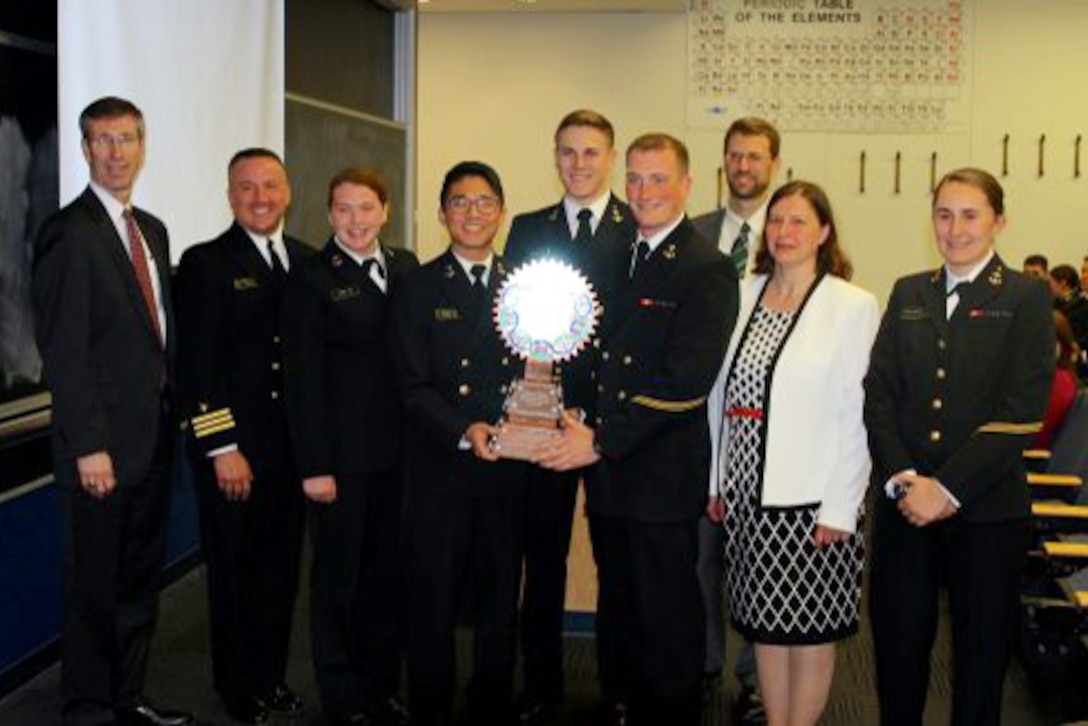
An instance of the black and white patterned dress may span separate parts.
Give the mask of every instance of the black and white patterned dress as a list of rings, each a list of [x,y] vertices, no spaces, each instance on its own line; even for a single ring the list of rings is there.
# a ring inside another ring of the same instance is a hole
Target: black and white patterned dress
[[[755,642],[787,645],[829,642],[854,633],[857,628],[863,552],[860,533],[820,551],[813,544],[819,505],[782,508],[760,507],[764,426],[763,415],[766,379],[793,321],[794,313],[768,310],[760,304],[753,313],[746,336],[737,352],[726,388],[725,412],[729,418],[728,439],[725,443],[726,559],[727,583],[733,623],[740,632]],[[767,415],[790,416],[785,408]]]

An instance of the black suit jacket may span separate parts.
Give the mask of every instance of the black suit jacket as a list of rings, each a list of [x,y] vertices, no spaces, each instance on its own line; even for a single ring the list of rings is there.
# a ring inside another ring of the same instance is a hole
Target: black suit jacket
[[[873,461],[873,483],[882,497],[885,482],[896,473],[910,468],[939,480],[962,504],[960,515],[970,522],[1000,521],[1028,515],[1029,504],[1021,453],[1041,427],[1055,367],[1055,338],[1049,297],[1044,284],[1007,268],[996,255],[971,286],[960,292],[960,301],[951,319],[947,319],[944,269],[902,278],[894,286],[873,350],[866,380],[865,418]]]
[[[489,278],[486,300],[474,301],[468,277],[450,251],[410,273],[393,296],[393,326],[391,330],[399,383],[404,400],[406,417],[405,462],[409,492],[426,490],[469,495],[491,495],[515,491],[503,479],[519,467],[512,462],[482,463],[470,452],[457,446],[469,424],[479,421],[497,423],[511,379],[523,372],[519,358],[507,351],[494,325],[492,307],[495,294],[508,270],[502,258],[495,256]]]
[[[123,241],[95,193],[90,188],[50,218],[42,227],[35,246],[33,293],[37,338],[52,396],[53,445],[57,463],[73,464],[77,457],[104,450],[111,455],[119,487],[142,482],[150,466],[163,418],[164,393],[172,379],[175,324],[172,312],[168,234],[163,224],[147,212],[134,208],[134,216],[152,255],[166,317],[165,350],[158,339]]]
[[[238,446],[256,473],[287,473],[290,468],[290,448],[284,409],[280,328],[283,285],[276,282],[272,271],[244,229],[236,223],[216,239],[193,246],[183,254],[178,270],[177,295],[179,334],[179,389],[182,412],[192,431],[195,450],[201,458],[216,449],[232,444]],[[292,270],[299,266],[310,249],[300,242],[284,236]]]
[[[707,241],[697,235],[686,217],[647,259],[605,312],[601,336],[598,407],[595,428],[603,459],[590,470],[587,491],[589,509],[605,515],[645,521],[677,521],[700,516],[707,503],[706,473],[709,462],[709,436],[706,415],[706,399],[722,362],[739,306],[737,278],[732,262]]]
[[[288,412],[297,469],[301,478],[323,475],[397,472],[400,466],[402,427],[401,403],[395,387],[388,337],[388,301],[407,273],[419,266],[414,253],[383,247],[387,292],[383,293],[364,270],[330,239],[320,253],[307,258],[291,273],[284,301],[283,336]]]
[[[563,202],[515,217],[504,249],[504,258],[512,270],[526,262],[549,257],[567,262],[585,275],[592,284],[603,309],[607,308],[626,281],[630,257],[630,246],[635,234],[635,223],[629,207],[612,195],[594,234],[592,242],[589,246],[578,246],[573,242]],[[571,361],[557,366],[562,378],[565,406],[581,408],[593,415],[596,393],[591,373],[596,364],[596,348],[591,346]]]

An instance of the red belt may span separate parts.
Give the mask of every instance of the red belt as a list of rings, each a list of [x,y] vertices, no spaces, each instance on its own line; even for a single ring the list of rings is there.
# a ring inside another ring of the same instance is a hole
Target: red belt
[[[758,419],[762,419],[764,415],[763,410],[759,409],[739,407],[732,407],[726,410],[726,415],[732,417],[738,417]]]

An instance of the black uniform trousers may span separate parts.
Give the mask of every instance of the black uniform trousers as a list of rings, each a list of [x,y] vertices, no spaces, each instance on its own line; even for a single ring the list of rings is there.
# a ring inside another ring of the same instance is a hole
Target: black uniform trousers
[[[160,423],[155,452],[147,476],[140,482],[121,482],[106,499],[95,499],[82,488],[75,465],[58,467],[56,473],[67,537],[65,545],[64,593],[61,650],[61,681],[62,721],[67,726],[115,723],[114,707],[128,705],[142,695],[153,627],[156,619],[159,581],[163,561],[171,488],[170,467],[172,444],[168,415],[164,414]]]
[[[705,624],[702,600],[696,572],[698,553],[698,520],[661,523],[632,520],[591,513],[590,530],[599,579],[597,637],[600,677],[606,699],[627,705],[627,725],[667,725],[700,724],[700,690],[705,652]]]
[[[562,640],[568,556],[577,491],[581,472],[553,472],[533,466],[527,475],[525,502],[524,571],[520,631],[526,690],[538,697],[547,700],[560,698],[563,691],[563,649]]]
[[[473,676],[467,694],[475,723],[502,723],[509,710],[516,653],[517,600],[520,582],[524,500],[521,482],[511,482],[512,491],[481,497],[430,491],[410,494],[406,506],[407,552],[409,573],[408,671],[414,724],[449,724],[455,685],[455,629],[459,607],[468,592],[474,629]],[[511,466],[508,461],[486,466]]]
[[[881,496],[876,503],[871,572],[870,611],[875,643],[879,701],[882,725],[917,725],[922,723],[930,672],[930,658],[938,620],[938,593],[942,582],[947,586],[954,654],[952,723],[958,725],[1000,724],[1002,686],[1011,650],[1018,633],[1020,575],[1026,554],[1027,534],[1025,519],[975,524],[956,517],[918,529],[904,519],[893,501]]]
[[[255,470],[250,495],[247,501],[228,501],[219,490],[211,458],[201,457],[196,462],[202,553],[206,564],[212,651],[213,680],[216,690],[224,697],[263,697],[284,682],[292,616],[297,591],[304,515],[303,496],[300,483],[293,474]]]
[[[400,568],[401,498],[398,474],[342,475],[337,476],[337,499],[331,504],[307,502],[309,533],[313,550],[310,587],[312,647],[317,684],[326,716],[345,717],[371,709],[394,694],[398,686],[403,619],[401,615],[403,582]]]

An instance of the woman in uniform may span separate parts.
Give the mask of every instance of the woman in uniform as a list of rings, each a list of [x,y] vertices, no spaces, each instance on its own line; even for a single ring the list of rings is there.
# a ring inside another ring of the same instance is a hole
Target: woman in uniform
[[[968,168],[950,172],[937,186],[931,206],[934,233],[943,266],[900,279],[894,287],[875,343],[866,380],[865,418],[874,466],[875,513],[870,605],[875,643],[881,721],[885,724],[921,724],[929,681],[929,660],[938,618],[938,589],[947,585],[953,639],[953,724],[999,724],[1003,676],[1017,628],[1019,578],[1025,550],[1024,525],[1030,511],[1021,452],[1041,428],[1054,368],[1055,335],[1047,286],[1008,268],[994,251],[995,240],[1005,225],[1003,189],[989,172]]]
[[[350,167],[337,174],[329,184],[328,212],[333,234],[320,254],[312,256],[291,273],[284,305],[284,336],[288,412],[295,455],[308,503],[308,521],[313,550],[311,585],[312,646],[317,683],[327,723],[404,723],[407,715],[395,700],[400,670],[400,617],[402,588],[397,544],[400,538],[401,486],[400,480],[402,412],[395,390],[387,333],[388,297],[408,271],[418,266],[413,253],[383,245],[379,238],[389,214],[389,197],[382,179],[369,169]]]
[[[826,704],[834,669],[834,642],[857,631],[862,565],[862,540],[857,522],[871,469],[862,419],[864,373],[880,313],[873,295],[847,282],[852,267],[839,246],[830,203],[818,185],[795,180],[778,189],[770,199],[763,239],[755,260],[755,274],[743,282],[738,323],[709,406],[712,436],[722,454],[713,478],[710,518],[725,523],[728,592],[734,626],[754,645],[760,684],[769,724],[816,724]]]

